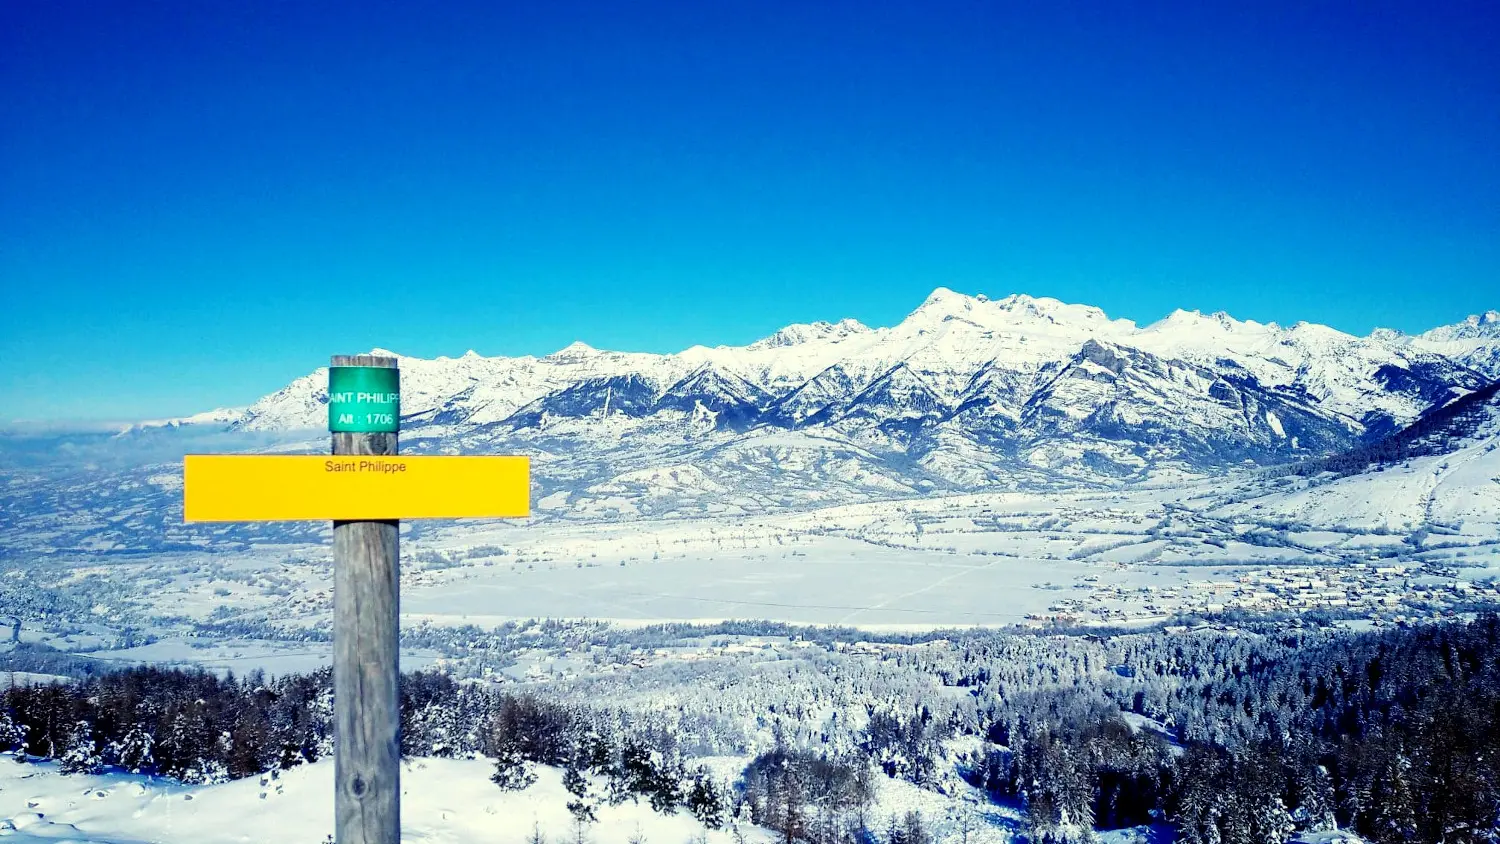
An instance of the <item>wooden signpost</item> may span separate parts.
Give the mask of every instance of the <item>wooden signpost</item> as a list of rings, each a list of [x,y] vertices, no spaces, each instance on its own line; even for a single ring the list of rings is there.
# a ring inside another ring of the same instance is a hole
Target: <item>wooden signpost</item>
[[[332,456],[188,455],[184,465],[184,515],[186,522],[332,519],[334,552],[335,823],[337,844],[399,844],[399,612],[398,519],[407,518],[525,517],[529,515],[529,461],[522,457],[398,457],[399,371],[392,357],[334,355],[329,372],[329,421]]]

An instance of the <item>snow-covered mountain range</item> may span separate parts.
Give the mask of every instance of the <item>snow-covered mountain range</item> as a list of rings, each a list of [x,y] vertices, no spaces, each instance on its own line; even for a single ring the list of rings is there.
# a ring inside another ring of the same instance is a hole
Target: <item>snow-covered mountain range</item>
[[[545,357],[402,358],[403,429],[409,448],[472,451],[504,447],[574,459],[647,452],[698,452],[691,465],[711,474],[716,463],[858,462],[884,485],[969,488],[1024,479],[1086,481],[1138,478],[1161,472],[1199,472],[1241,463],[1274,464],[1339,451],[1398,430],[1429,409],[1500,378],[1500,313],[1490,313],[1412,337],[1384,329],[1362,338],[1303,321],[1288,327],[1179,310],[1144,328],[1092,307],[1021,295],[994,300],[939,288],[898,325],[872,329],[852,320],[791,326],[746,347],[695,347],[670,355],[601,351],[578,342]],[[229,424],[245,431],[317,430],[326,423],[326,372],[320,368],[253,404]]]
[[[1315,463],[1373,445],[1500,378],[1500,316],[1494,312],[1412,337],[1383,329],[1361,338],[1307,322],[1284,327],[1180,310],[1144,328],[1094,308],[1021,295],[994,300],[938,289],[897,326],[871,329],[853,320],[790,326],[746,347],[696,347],[671,355],[601,351],[578,342],[545,357],[401,358],[403,451],[410,453],[515,453],[531,457],[536,519],[601,522],[642,518],[724,518],[957,493],[1084,491],[1147,481],[1159,485],[1247,467]],[[168,422],[143,423],[113,435],[0,438],[0,530],[18,548],[45,540],[63,548],[196,547],[204,535],[180,524],[181,453],[268,450],[316,452],[326,450],[326,371],[318,369],[247,407]],[[313,536],[321,527],[291,522],[235,526],[227,536],[264,541]],[[1420,518],[1442,510],[1422,482],[1399,508]],[[1453,443],[1479,456],[1464,463],[1466,478],[1493,465],[1492,441]],[[1375,506],[1358,477],[1319,493]],[[1494,484],[1475,482],[1476,500],[1492,500]],[[1262,511],[1283,511],[1278,502],[1257,501]]]

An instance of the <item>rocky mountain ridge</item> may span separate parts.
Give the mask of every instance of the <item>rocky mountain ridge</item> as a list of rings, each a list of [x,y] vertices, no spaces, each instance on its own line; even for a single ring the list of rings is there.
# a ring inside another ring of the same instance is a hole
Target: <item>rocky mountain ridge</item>
[[[1429,347],[1460,335],[1470,352],[1496,349],[1471,333],[1494,322],[1479,317],[1448,332],[1357,337],[1309,323],[1280,326],[1180,311],[1143,328],[1093,308],[1022,296],[993,300],[938,290],[897,326],[872,328],[850,321],[789,327],[749,347],[691,348],[675,355],[609,352],[578,343],[545,357],[491,358],[472,353],[433,361],[402,356],[403,453],[523,454],[532,460],[534,517],[539,521],[613,522],[633,519],[726,518],[978,492],[1089,495],[1127,487],[1183,490],[1208,475],[1255,486],[1254,467],[1308,466],[1376,444],[1470,395],[1460,408],[1474,405],[1495,378]],[[118,434],[0,439],[1,532],[41,548],[196,548],[203,543],[301,541],[327,526],[261,522],[205,532],[181,525],[181,454],[243,451],[326,452],[326,372],[318,369],[243,410],[140,425]],[[1410,470],[1356,475],[1300,493],[1321,499],[1255,500],[1256,514],[1327,511],[1329,520],[1378,521],[1384,511],[1456,521],[1494,510],[1491,442],[1444,434],[1463,454],[1414,460]]]
[[[672,355],[602,351],[579,342],[544,357],[401,358],[404,435],[414,448],[440,450],[526,449],[533,453],[607,456],[742,446],[781,432],[821,450],[829,441],[870,454],[895,483],[963,488],[1043,478],[1114,482],[1158,473],[1198,473],[1248,463],[1267,465],[1334,453],[1397,431],[1429,409],[1500,378],[1500,333],[1493,313],[1413,337],[1383,330],[1361,338],[1305,321],[1287,327],[1181,310],[1143,328],[1093,307],[1017,294],[996,300],[939,288],[896,326],[871,328],[853,320],[792,325],[746,347],[694,347]],[[230,426],[245,431],[317,430],[325,424],[325,372],[319,369],[249,407]]]

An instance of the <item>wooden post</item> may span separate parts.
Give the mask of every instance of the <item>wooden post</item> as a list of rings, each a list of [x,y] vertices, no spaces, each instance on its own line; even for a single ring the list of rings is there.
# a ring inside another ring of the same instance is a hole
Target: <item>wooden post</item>
[[[335,824],[337,844],[400,844],[400,739],[398,623],[399,602],[398,520],[358,520],[333,522],[335,626],[334,630],[335,752]],[[395,455],[398,451],[398,433],[332,433],[333,455]],[[332,366],[396,368],[394,358],[359,355],[332,357]]]

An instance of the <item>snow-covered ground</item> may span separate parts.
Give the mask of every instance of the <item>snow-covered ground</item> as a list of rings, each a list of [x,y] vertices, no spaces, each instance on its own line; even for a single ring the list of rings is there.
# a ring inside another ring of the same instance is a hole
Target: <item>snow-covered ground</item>
[[[525,625],[493,631],[504,622],[541,618],[605,621],[617,626],[746,618],[895,630],[1062,623],[1138,626],[1232,610],[1353,615],[1352,626],[1432,620],[1500,601],[1500,419],[1452,438],[1443,453],[1392,461],[1377,471],[1304,477],[1262,467],[1341,452],[1375,419],[1385,431],[1495,375],[1498,315],[1412,338],[1379,333],[1360,339],[1307,323],[1286,328],[1180,311],[1144,329],[1086,307],[1021,296],[995,302],[939,290],[898,327],[874,330],[852,322],[791,327],[747,348],[690,349],[676,356],[616,354],[577,344],[541,359],[403,359],[404,447],[417,454],[510,451],[533,456],[535,514],[530,520],[403,523],[401,603],[406,670],[434,666],[497,682],[617,683],[616,699],[647,692],[644,678],[691,677],[700,659],[780,660],[810,642],[787,632],[638,647],[581,623],[538,645]],[[332,569],[326,524],[183,525],[180,456],[184,451],[323,450],[324,374],[316,371],[242,411],[138,425],[120,433],[0,440],[0,602],[22,622],[9,682],[28,683],[135,662],[193,664],[219,671],[305,672],[327,664]],[[223,785],[190,786],[126,776],[62,777],[53,766],[0,758],[0,836],[26,842],[323,842],[331,827],[331,763]],[[522,794],[499,791],[484,761],[417,759],[404,772],[405,841],[524,841],[537,826],[552,844],[572,844],[576,831],[555,769]],[[883,778],[870,826],[917,809],[943,844],[1006,844],[1020,827],[1015,807],[931,791]],[[630,804],[603,808],[584,836],[590,844],[730,844],[734,836]],[[1104,832],[1103,844],[1167,844],[1163,827]],[[713,770],[730,780],[747,760],[723,756]],[[1302,844],[1341,844],[1359,839],[1318,832]],[[722,425],[737,412],[754,424]]]
[[[325,761],[255,778],[214,785],[187,785],[132,775],[62,775],[51,762],[20,762],[7,752],[0,755],[0,836],[12,841],[89,844],[321,844],[333,830],[333,763]],[[402,765],[402,842],[429,844],[484,842],[523,844],[537,829],[551,844],[575,844],[579,830],[565,804],[570,800],[558,769],[539,767],[537,781],[521,792],[500,791],[488,778],[494,767],[490,761],[417,758]],[[916,810],[938,841],[959,841],[966,833],[969,844],[1006,844],[1014,840],[1019,821],[1013,810],[976,801],[960,801],[884,777],[878,779],[876,801],[866,817],[872,829],[883,829],[888,821]],[[683,808],[668,816],[655,812],[644,801],[597,806],[598,821],[583,827],[584,841],[593,844],[738,844],[731,829],[708,830]],[[738,831],[747,844],[771,844],[778,838],[767,830],[743,825]],[[725,759],[713,769],[727,781],[737,774],[745,759]]]
[[[0,755],[0,832],[12,841],[89,844],[319,844],[333,831],[333,763],[329,761],[299,767],[277,774],[207,786],[191,786],[127,775],[62,776],[51,763],[18,763],[8,754]],[[402,764],[402,841],[407,842],[487,842],[523,844],[537,826],[550,843],[575,842],[573,819],[565,807],[569,798],[556,769],[540,769],[538,781],[523,792],[503,792],[487,779],[494,764],[481,760],[415,759]],[[597,844],[626,844],[638,830],[647,844],[734,843],[729,831],[707,830],[682,809],[670,817],[656,813],[646,804],[628,803],[598,808],[599,822],[586,827],[587,841]],[[753,843],[769,840],[768,834],[752,829],[745,838]]]
[[[1431,524],[1454,531],[1457,536],[1483,541],[1500,541],[1500,425],[1496,430],[1451,453],[1419,457],[1383,469],[1335,478],[1330,476],[1314,484],[1289,483],[1285,489],[1267,488],[1262,494],[1229,501],[1210,512],[1229,517],[1278,517],[1309,524],[1368,531],[1411,532]]]

